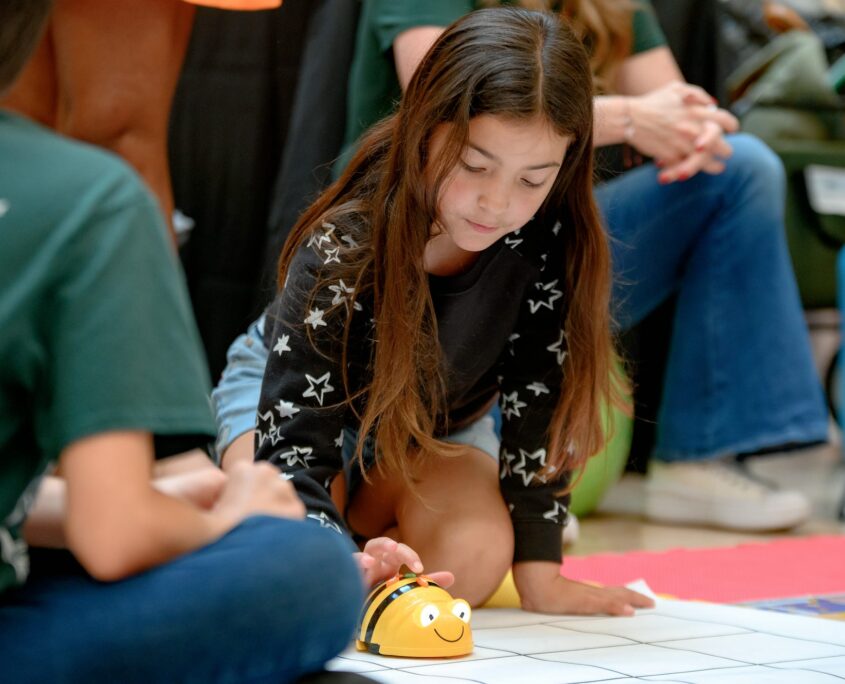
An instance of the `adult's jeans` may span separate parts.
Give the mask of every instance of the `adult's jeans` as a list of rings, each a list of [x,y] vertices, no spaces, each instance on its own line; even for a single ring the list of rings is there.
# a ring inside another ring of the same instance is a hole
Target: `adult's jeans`
[[[142,574],[114,583],[99,583],[81,572],[35,574],[26,585],[0,597],[0,661],[5,678],[17,682],[87,683],[104,682],[263,683],[282,684],[319,669],[349,643],[363,598],[363,589],[348,540],[311,522],[258,516],[249,519],[212,544]]]
[[[784,233],[784,172],[778,157],[753,136],[739,134],[728,137],[735,151],[722,175],[698,174],[686,182],[659,185],[654,165],[642,166],[597,188],[596,196],[613,242],[615,315],[622,330],[635,324],[673,294],[678,296],[653,456],[664,461],[697,460],[825,441],[827,434],[827,416],[822,390],[812,361],[809,339]]]

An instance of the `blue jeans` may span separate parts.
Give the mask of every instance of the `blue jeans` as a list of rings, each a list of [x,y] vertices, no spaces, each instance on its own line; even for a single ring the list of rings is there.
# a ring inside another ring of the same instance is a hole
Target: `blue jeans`
[[[635,324],[675,293],[678,299],[653,456],[663,461],[698,460],[825,441],[827,436],[827,411],[811,356],[808,335],[786,242],[783,222],[784,172],[778,157],[756,137],[740,134],[729,137],[735,151],[722,175],[698,174],[686,182],[660,186],[654,165],[640,167],[598,188],[595,195],[610,230],[615,274],[615,312],[622,330]],[[213,394],[221,448],[242,432],[252,429],[267,352],[255,323],[229,349],[229,365]]]
[[[363,598],[363,587],[346,539],[311,522],[253,516],[213,544],[140,575],[114,583],[98,583],[82,572],[38,575],[21,588],[0,597],[0,663],[9,681],[65,683],[130,682],[234,683],[239,682],[283,684],[320,668],[349,643]]]
[[[623,330],[638,322],[674,293],[678,298],[653,456],[668,461],[701,459],[825,441],[827,436],[827,414],[822,391],[812,360],[806,326],[784,234],[784,172],[778,157],[755,137],[741,134],[729,137],[734,153],[722,175],[699,174],[685,182],[660,186],[654,165],[643,166],[598,188],[596,195],[611,234],[615,276],[616,316]]]

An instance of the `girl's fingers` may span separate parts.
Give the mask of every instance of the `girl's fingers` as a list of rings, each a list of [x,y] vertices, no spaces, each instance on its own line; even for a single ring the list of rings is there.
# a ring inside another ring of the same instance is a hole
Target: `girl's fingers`
[[[447,588],[454,583],[454,573],[447,571],[438,571],[430,573],[426,573],[426,576],[441,587]]]
[[[364,551],[374,556],[381,556],[392,552],[398,544],[396,541],[386,537],[380,537],[371,539],[365,544]]]
[[[398,561],[397,567],[403,563],[409,567],[414,573],[421,573],[423,570],[423,566],[418,554],[406,544],[398,543],[395,553]]]

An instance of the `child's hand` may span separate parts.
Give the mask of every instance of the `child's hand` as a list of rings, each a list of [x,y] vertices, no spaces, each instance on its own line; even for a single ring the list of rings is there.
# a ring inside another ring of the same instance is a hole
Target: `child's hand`
[[[396,575],[403,564],[407,565],[412,571],[419,574],[423,572],[423,565],[417,553],[407,545],[399,543],[387,537],[380,537],[369,540],[364,547],[363,551],[355,554],[366,587],[372,586],[376,583]],[[454,582],[454,575],[446,570],[425,575],[441,586],[446,588]]]
[[[268,515],[286,518],[301,519],[305,517],[305,508],[291,483],[280,478],[278,468],[266,462],[250,463],[239,462],[232,466],[219,497],[212,511],[220,516],[224,522],[233,527],[249,516],[256,515]]]
[[[653,608],[655,603],[649,597],[623,587],[597,587],[561,577],[558,563],[540,562],[523,562],[514,565],[513,572],[515,583],[520,595],[523,609],[534,612],[558,614],[576,614],[585,615],[602,614],[624,616],[633,616],[636,608]]]
[[[151,482],[158,491],[186,501],[206,510],[211,509],[218,499],[227,480],[225,473],[215,467],[209,467],[158,477]]]

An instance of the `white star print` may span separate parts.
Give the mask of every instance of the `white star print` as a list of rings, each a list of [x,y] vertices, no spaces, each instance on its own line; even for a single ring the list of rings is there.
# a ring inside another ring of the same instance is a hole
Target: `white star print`
[[[516,458],[516,456],[504,450],[502,454],[502,458],[500,470],[500,479],[504,479],[506,476],[510,476],[512,473],[511,464]]]
[[[292,418],[296,413],[300,412],[300,409],[296,408],[292,402],[288,402],[283,400],[279,400],[278,404],[276,405],[276,409],[281,419]]]
[[[326,257],[323,264],[328,264],[333,262],[340,263],[339,253],[341,248],[337,247],[325,249],[324,253]]]
[[[263,414],[258,413],[256,429],[258,434],[258,445],[262,446],[268,439],[273,447],[285,438],[279,432],[279,428],[275,426],[275,421],[273,411],[269,410]],[[269,423],[269,428],[266,432],[261,430],[261,426],[262,420],[265,424]]]
[[[336,305],[343,301],[347,300],[347,295],[353,294],[354,288],[346,286],[343,280],[339,279],[337,285],[331,285],[328,289],[335,294],[332,300],[332,304]]]
[[[566,521],[568,516],[568,511],[567,507],[556,501],[553,508],[543,514],[543,518],[563,525]]]
[[[291,351],[291,347],[288,345],[290,336],[286,334],[280,336],[277,340],[273,350],[275,352],[280,356],[286,351]]]
[[[289,467],[300,465],[306,468],[308,467],[308,460],[312,460],[315,458],[311,455],[313,452],[313,447],[305,447],[293,446],[292,449],[284,452],[279,455],[279,459],[286,459],[286,465]]]
[[[322,407],[325,394],[333,391],[335,389],[329,383],[331,375],[329,371],[317,379],[305,373],[305,377],[309,384],[309,388],[301,395],[305,398],[310,397],[314,397]]]
[[[344,437],[344,433],[342,430],[339,435],[334,441],[334,445],[339,448],[343,448]]]
[[[344,301],[347,304],[352,301],[352,305],[355,310],[360,311],[364,308],[357,302],[351,300],[351,296],[354,292],[354,288],[346,286],[343,280],[339,279],[337,285],[331,285],[327,288],[335,294],[332,300],[332,305],[337,305]]]
[[[527,404],[519,400],[517,391],[515,391],[507,395],[503,394],[501,398],[501,410],[504,417],[509,420],[512,416],[521,417],[519,409],[527,406]]]
[[[535,476],[536,470],[526,472],[527,460],[537,461],[540,467],[544,467],[545,463],[546,453],[545,449],[540,449],[532,453],[530,453],[520,448],[520,462],[511,469],[514,475],[521,475],[525,486],[528,486]]]
[[[321,527],[331,529],[341,535],[342,531],[338,525],[328,517],[324,511],[319,514],[308,513],[307,517],[308,518],[318,521]]]
[[[307,325],[311,325],[313,329],[315,329],[320,326],[325,326],[327,325],[323,319],[324,311],[319,309],[312,309],[307,317],[305,318],[304,323]]]
[[[327,237],[331,236],[336,229],[336,225],[328,222],[324,222],[320,225],[325,229],[325,234]]]
[[[546,394],[551,393],[547,386],[543,383],[539,382],[534,382],[531,384],[527,385],[527,389],[535,393],[535,396],[539,396],[541,394]]]
[[[330,242],[330,238],[325,234],[319,234],[314,231],[306,244],[306,247],[313,247],[315,244],[319,249],[323,242]]]
[[[541,254],[540,257],[543,263],[540,269],[541,272],[544,271],[547,265],[547,259],[548,255],[546,254]]]
[[[341,240],[347,243],[349,247],[354,249],[359,247],[358,243],[349,235],[342,235]]]
[[[553,311],[553,303],[562,296],[562,292],[554,287],[558,284],[558,279],[546,284],[536,283],[535,288],[549,295],[548,301],[540,300],[528,300],[531,313],[535,314],[540,308],[545,307]]]
[[[279,478],[286,481],[292,480],[295,476],[291,473],[279,473]]]
[[[558,365],[562,365],[567,355],[567,351],[563,347],[565,339],[565,334],[563,330],[561,330],[559,339],[556,343],[551,345],[546,348],[547,350],[556,354]]]
[[[517,238],[506,236],[504,241],[506,245],[514,249],[520,245],[524,240],[521,238]],[[519,233],[516,231],[512,234],[516,235]]]
[[[508,343],[510,344],[509,353],[513,356],[515,355],[514,346],[515,341],[521,337],[518,333],[512,333],[508,338]]]
[[[562,225],[559,220],[558,222],[556,222],[552,229],[553,235],[557,236],[562,227]]]

